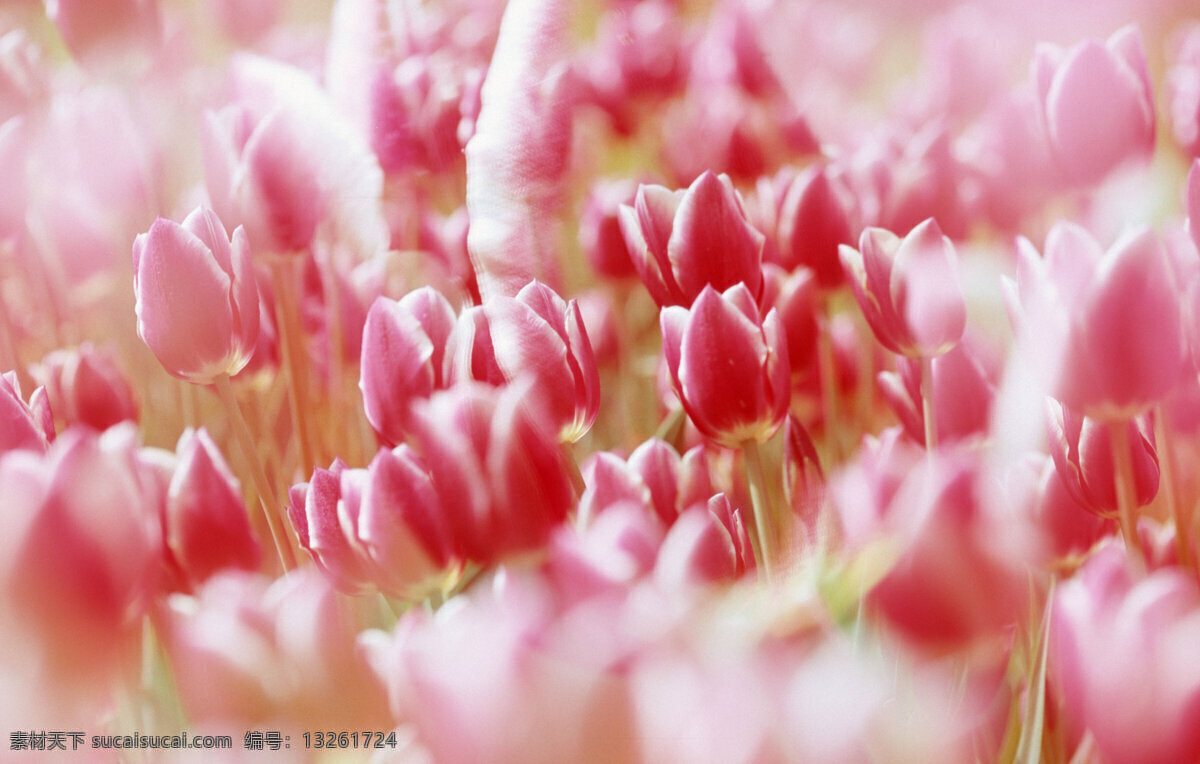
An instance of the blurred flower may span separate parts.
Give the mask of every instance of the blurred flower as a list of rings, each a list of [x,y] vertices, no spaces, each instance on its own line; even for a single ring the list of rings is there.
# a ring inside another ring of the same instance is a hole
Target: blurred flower
[[[1155,141],[1155,107],[1146,58],[1139,31],[1133,25],[1117,30],[1105,43],[1090,38],[1067,51],[1045,43],[1038,47],[1032,66],[1032,78],[1040,99],[1043,121],[1053,155],[1066,178],[1073,183],[1092,184],[1126,161],[1151,155]]]
[[[139,413],[138,406],[130,381],[114,360],[110,352],[99,349],[90,343],[84,343],[77,348],[70,350],[57,350],[48,355],[34,372],[46,388],[54,410],[68,425],[79,423],[101,431],[124,420],[137,421]]]
[[[1157,236],[1147,229],[1129,231],[1104,252],[1088,231],[1069,223],[1057,223],[1047,236],[1044,259],[1026,239],[1019,240],[1016,282],[1005,281],[1005,299],[1017,337],[1018,347],[1049,394],[1067,406],[1095,419],[1109,421],[1130,418],[1164,397],[1178,379],[1186,356],[1180,318],[1180,298],[1163,245]]]
[[[1153,572],[1144,578],[1130,570],[1120,546],[1111,543],[1093,555],[1078,573],[1055,592],[1050,631],[1050,667],[1070,728],[1078,734],[1090,730],[1098,753],[1113,764],[1148,761],[1177,762],[1194,761],[1200,754],[1200,663],[1191,647],[1200,637],[1200,597],[1194,579],[1174,567]]]
[[[0,455],[12,450],[25,449],[44,452],[55,438],[53,417],[44,386],[36,388],[27,402],[23,399],[20,384],[15,370],[0,375]]]

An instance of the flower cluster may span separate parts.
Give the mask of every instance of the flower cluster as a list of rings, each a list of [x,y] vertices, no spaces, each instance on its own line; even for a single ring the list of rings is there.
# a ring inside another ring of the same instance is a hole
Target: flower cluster
[[[919,3],[704,0],[218,0],[50,0],[0,6],[0,643],[0,718],[10,730],[281,732],[297,752],[307,730],[379,730],[387,761],[1200,761],[1200,339],[1200,30],[1179,0],[1030,3],[958,0]],[[357,733],[344,760],[371,759]]]

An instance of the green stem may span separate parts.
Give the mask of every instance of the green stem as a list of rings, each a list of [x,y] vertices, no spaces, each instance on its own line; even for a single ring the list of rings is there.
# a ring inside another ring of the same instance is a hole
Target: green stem
[[[261,509],[270,532],[283,569],[285,573],[296,567],[296,562],[290,543],[285,534],[278,514],[280,505],[255,447],[253,438],[232,389],[231,381],[228,374],[221,374],[215,381],[219,395],[230,419],[236,440],[251,469],[252,478],[256,486]]]
[[[758,566],[767,582],[771,583],[774,563],[773,536],[773,518],[758,443],[752,439],[743,442],[742,448],[752,501],[759,552]]]

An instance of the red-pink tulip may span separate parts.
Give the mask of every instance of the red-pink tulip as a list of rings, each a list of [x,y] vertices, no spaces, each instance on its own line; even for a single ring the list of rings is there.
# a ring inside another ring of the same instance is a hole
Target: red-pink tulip
[[[448,387],[445,356],[447,343],[456,321],[453,310],[445,297],[430,287],[421,287],[397,301],[382,296],[373,303],[366,317],[362,340],[360,387],[367,419],[385,441],[394,444],[404,441],[410,409],[414,400],[426,398],[434,391]]]
[[[606,277],[620,280],[638,275],[622,233],[619,212],[621,205],[635,204],[637,187],[633,181],[622,180],[602,182],[594,186],[587,198],[579,225],[579,237],[583,252],[593,270]]]
[[[45,455],[23,450],[6,452],[0,459],[0,528],[0,592],[4,620],[16,627],[36,645],[45,679],[79,691],[95,682],[113,682],[140,640],[140,619],[149,605],[160,522],[144,499],[134,461],[132,430],[114,429],[103,437],[85,428],[64,432]]]
[[[639,187],[633,206],[622,205],[620,209],[621,229],[634,264],[652,298],[661,306],[676,305],[689,306],[707,285],[721,292],[739,283],[744,283],[753,297],[758,295],[762,285],[761,264],[765,237],[749,224],[740,198],[728,177],[705,172],[685,191],[673,191],[654,185]]]
[[[696,504],[706,502],[714,493],[702,446],[695,447],[682,456],[664,441],[654,438],[644,442],[624,461],[607,451],[596,454],[585,463],[582,470],[586,486],[579,502],[579,515],[590,518],[597,517],[611,506],[631,503],[640,505],[654,514],[664,526],[670,527],[682,511]]]
[[[677,306],[664,308],[660,315],[664,354],[675,391],[692,421],[703,434],[723,445],[735,447],[748,440],[765,441],[778,429],[788,408],[791,390],[786,340],[778,315],[773,309],[761,320],[753,298],[745,285],[738,284],[721,293],[706,285],[690,309]]]
[[[1018,346],[1050,395],[1087,416],[1107,421],[1128,419],[1160,400],[1176,384],[1186,356],[1181,327],[1179,293],[1161,240],[1148,229],[1133,230],[1120,238],[1105,252],[1088,232],[1074,224],[1058,223],[1047,236],[1044,259],[1025,238],[1019,241],[1016,282],[1005,282],[1007,306],[1018,337]]]
[[[1090,730],[1098,754],[1112,764],[1132,764],[1136,762],[1191,762],[1200,757],[1200,662],[1193,647],[1200,638],[1200,596],[1194,579],[1178,569],[1157,570],[1144,578],[1132,570],[1118,545],[1108,545],[1092,556],[1080,571],[1056,590],[1051,619],[1049,664],[1070,728],[1077,734]]]
[[[367,469],[350,469],[338,460],[328,470],[316,469],[311,481],[291,488],[288,514],[302,545],[339,590],[356,595],[375,588],[397,598],[408,599],[424,592],[449,561],[449,543],[437,496],[425,466],[406,445],[379,451]]]
[[[845,274],[839,259],[839,246],[853,244],[853,234],[851,226],[849,192],[842,187],[841,181],[831,174],[827,166],[813,165],[803,171],[789,184],[778,214],[778,239],[776,253],[780,263],[786,270],[795,271],[800,265],[812,269],[820,286],[825,289],[836,288],[845,282]]]
[[[968,333],[960,343],[947,353],[932,360],[934,403],[939,443],[986,434],[998,374],[998,363],[987,357],[990,353],[981,340]],[[924,446],[924,414],[921,393],[920,363],[913,359],[900,357],[897,361],[897,372],[881,372],[878,377],[879,388],[885,400],[899,419],[909,437]]]
[[[915,358],[926,358],[944,354],[959,342],[965,329],[966,309],[958,274],[958,259],[954,246],[930,218],[919,225],[902,239],[884,229],[872,228],[863,232],[858,250],[842,245],[840,256],[859,306],[880,343],[893,352]]]
[[[85,342],[74,350],[55,350],[42,361],[34,373],[45,386],[54,410],[67,424],[82,424],[101,431],[121,421],[138,419],[138,407],[131,384],[110,353]]]
[[[244,500],[237,480],[207,431],[202,428],[198,431],[186,430],[177,444],[178,462],[168,488],[164,521],[167,546],[175,562],[194,586],[221,570],[236,568],[252,571],[257,569],[261,560],[261,549],[250,525]]]
[[[1153,150],[1155,139],[1155,106],[1145,52],[1136,27],[1129,26],[1117,31],[1105,43],[1091,38],[1066,51],[1055,46],[1043,45],[1038,48],[1032,66],[1032,77],[1039,96],[1043,119],[1053,156],[1069,182],[1084,184],[1095,183],[1125,161],[1148,156]]]
[[[23,399],[20,384],[15,371],[9,371],[0,376],[0,454],[17,449],[25,449],[44,452],[55,437],[54,422],[45,388],[39,386],[32,394],[28,402]]]
[[[1159,490],[1159,465],[1151,426],[1147,415],[1125,422],[1104,423],[1084,416],[1050,399],[1047,403],[1047,415],[1050,452],[1061,480],[1075,501],[1095,514],[1111,518],[1118,509],[1110,427],[1125,427],[1131,444],[1136,504],[1140,506],[1150,503]]]
[[[531,392],[546,409],[547,415],[564,441],[575,442],[589,430],[598,413],[600,388],[597,366],[578,305],[573,299],[567,303],[546,285],[534,281],[522,288],[515,298],[497,297],[485,304],[496,362],[509,381],[523,377],[531,380]]]
[[[763,309],[774,308],[778,313],[787,338],[788,354],[792,375],[798,378],[809,376],[815,369],[817,358],[820,306],[817,280],[812,270],[803,266],[789,273],[773,263],[765,263],[763,270],[764,288],[759,302]]]
[[[133,246],[138,333],[171,375],[199,384],[211,383],[220,374],[235,374],[246,365],[257,341],[259,321],[259,299],[246,236],[239,227],[231,239],[213,211],[198,207],[181,225],[159,217],[148,232],[137,236]]]
[[[528,550],[543,545],[553,529],[565,519],[573,501],[563,453],[537,401],[529,399],[528,385],[518,384],[499,389],[468,382],[438,393],[415,406],[412,432],[415,446],[429,467],[455,557],[489,563],[506,554]]]
[[[705,506],[695,505],[680,514],[662,541],[654,571],[655,580],[663,587],[670,589],[682,586],[733,580],[754,566],[753,550],[739,510],[733,510],[725,494],[717,494],[710,499]]]
[[[1171,41],[1170,66],[1166,75],[1167,93],[1167,105],[1174,139],[1185,152],[1192,156],[1200,156],[1200,27],[1191,22],[1178,32]]]
[[[284,728],[296,742],[303,730],[344,729],[363,724],[379,729],[387,727],[386,698],[356,644],[357,628],[352,612],[311,566],[274,581],[237,570],[213,576],[193,596],[175,595],[167,603],[157,624],[167,653],[175,686],[190,720],[198,725]]]

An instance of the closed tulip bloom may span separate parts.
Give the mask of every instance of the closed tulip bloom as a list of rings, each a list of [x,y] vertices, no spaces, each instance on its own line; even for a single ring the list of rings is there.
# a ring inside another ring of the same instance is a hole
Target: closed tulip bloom
[[[167,546],[186,577],[195,585],[219,571],[229,568],[256,570],[261,560],[261,548],[251,527],[239,483],[207,431],[202,428],[198,431],[186,430],[177,445],[178,462],[167,491],[165,524]]]
[[[362,341],[360,387],[367,419],[385,441],[394,444],[404,441],[410,405],[414,399],[427,398],[434,390],[443,389],[449,384],[444,369],[446,345],[456,321],[453,310],[445,297],[431,287],[421,287],[397,301],[384,297],[377,298],[367,314]]]
[[[129,380],[109,353],[85,342],[77,349],[53,351],[34,372],[46,386],[55,411],[68,424],[82,424],[102,431],[124,420],[138,421],[138,406]]]
[[[240,227],[231,238],[213,211],[198,207],[181,225],[159,217],[148,232],[138,236],[133,244],[134,282],[138,333],[170,375],[198,384],[211,383],[218,375],[238,373],[248,362],[258,337],[259,299],[246,236]]]
[[[1085,415],[1106,421],[1127,419],[1150,407],[1174,387],[1186,358],[1181,323],[1180,296],[1161,240],[1148,229],[1135,229],[1122,236],[1105,252],[1087,231],[1070,223],[1059,223],[1048,234],[1043,258],[1026,239],[1019,240],[1016,281],[1005,283],[1007,304],[1021,348],[1049,395]]]
[[[673,388],[698,431],[720,444],[735,448],[747,441],[766,441],[780,427],[790,401],[790,376],[786,340],[779,317],[773,309],[761,320],[752,295],[745,285],[739,284],[721,293],[706,285],[690,310],[677,306],[666,307],[660,314],[663,348]]]
[[[845,274],[839,260],[839,246],[853,243],[849,212],[850,208],[849,192],[842,188],[840,181],[831,176],[828,168],[814,165],[799,174],[789,185],[778,214],[778,255],[780,264],[790,271],[804,265],[811,269],[822,289],[836,288],[844,282]]]
[[[522,288],[515,298],[498,297],[485,304],[497,364],[509,380],[524,376],[532,380],[534,394],[544,405],[561,439],[570,442],[577,441],[589,430],[598,413],[600,388],[597,365],[579,307],[574,299],[566,303],[548,286],[535,281]]]
[[[1056,591],[1051,618],[1049,663],[1070,729],[1091,731],[1097,755],[1114,764],[1145,762],[1195,762],[1200,755],[1200,664],[1194,646],[1200,638],[1200,596],[1194,578],[1174,566],[1145,575],[1132,571],[1118,545],[1107,545],[1092,556],[1078,573]]]
[[[843,245],[840,250],[841,260],[858,303],[877,339],[891,352],[915,358],[930,358],[946,353],[958,343],[965,331],[966,309],[958,274],[958,258],[954,247],[932,218],[920,224],[902,239],[886,230],[871,227],[863,232],[858,250]]]
[[[1159,485],[1159,465],[1151,425],[1146,415],[1125,422],[1108,424],[1083,416],[1052,400],[1047,402],[1047,416],[1050,453],[1064,486],[1076,502],[1091,512],[1104,517],[1114,517],[1118,508],[1110,427],[1126,427],[1131,445],[1136,506],[1149,504],[1157,493]]]
[[[685,191],[673,191],[654,185],[639,187],[633,206],[622,205],[620,209],[621,229],[635,266],[651,296],[661,306],[676,305],[689,306],[707,285],[721,291],[743,282],[754,297],[760,293],[762,281],[761,266],[765,238],[748,221],[741,200],[728,177],[705,172]]]
[[[465,381],[416,405],[413,420],[413,443],[429,468],[455,557],[486,563],[510,554],[543,546],[553,529],[565,519],[574,501],[563,453],[539,402],[532,399],[529,383],[514,384],[499,389]]]
[[[1152,153],[1155,141],[1155,108],[1146,57],[1139,33],[1135,27],[1129,26],[1114,33],[1105,43],[1091,38],[1066,51],[1051,45],[1039,46],[1032,66],[1033,80],[1040,99],[1043,121],[1053,156],[1068,181],[1081,184],[1095,183],[1126,160],[1147,156]]]
[[[64,683],[55,688],[80,693],[95,679],[104,682],[114,679],[140,637],[140,621],[152,594],[160,519],[144,499],[135,464],[132,433],[110,430],[111,436],[102,437],[88,429],[73,429],[57,440],[45,455],[27,451],[10,451],[0,457],[0,558],[0,612],[5,622],[31,639],[39,654],[39,670],[47,672],[46,681]]]
[[[371,576],[368,559],[353,530],[357,525],[368,475],[366,469],[349,469],[339,457],[328,469],[316,468],[310,482],[296,485],[289,490],[288,516],[301,545],[335,586],[344,593],[355,595],[369,592]]]

